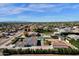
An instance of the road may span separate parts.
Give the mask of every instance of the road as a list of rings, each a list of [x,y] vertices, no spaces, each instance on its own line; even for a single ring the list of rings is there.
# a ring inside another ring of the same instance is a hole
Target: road
[[[4,45],[3,43],[0,47],[4,47],[8,44],[11,43],[12,40],[16,37],[20,36],[23,32],[23,29],[22,31],[18,31],[15,35],[11,37],[6,40],[5,39]]]
[[[23,30],[19,30],[16,34],[15,32],[15,35],[11,36],[10,38],[4,39],[0,42],[0,48],[6,48],[8,44],[10,44],[12,40],[16,37],[21,36],[19,35],[23,34]],[[23,26],[20,28],[24,28],[26,26]]]

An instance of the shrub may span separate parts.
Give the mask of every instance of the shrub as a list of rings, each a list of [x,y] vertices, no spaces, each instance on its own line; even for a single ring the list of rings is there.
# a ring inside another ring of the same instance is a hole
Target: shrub
[[[3,55],[7,55],[16,54],[56,54],[69,55],[78,55],[79,54],[79,50],[74,49],[70,48],[58,48],[56,49],[34,49],[36,50],[32,49],[3,49]]]

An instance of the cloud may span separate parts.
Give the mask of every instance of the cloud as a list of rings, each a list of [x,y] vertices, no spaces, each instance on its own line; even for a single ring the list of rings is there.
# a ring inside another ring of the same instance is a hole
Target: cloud
[[[51,4],[31,4],[27,7],[34,9],[38,9],[47,8],[55,7],[55,5]]]
[[[10,3],[0,3],[0,8],[3,7],[5,7],[11,5]]]
[[[70,4],[41,4],[43,3],[39,4],[41,3],[35,4],[29,4],[27,5],[26,3],[22,4],[19,6],[15,5],[17,4],[12,4],[8,3],[10,4],[6,3],[0,3],[0,16],[5,16],[9,15],[20,14],[25,11],[27,12],[30,11],[35,12],[39,12],[43,13],[44,12],[49,12],[47,13],[52,12],[62,12],[65,8],[65,10],[68,9],[72,9],[70,8],[74,9],[75,8],[79,8],[79,5],[72,4],[74,5]]]
[[[27,5],[25,4],[20,7],[18,7],[12,10],[14,13],[17,12],[29,11],[38,12],[43,12],[50,8],[56,7],[54,6],[56,5],[48,4],[30,4],[26,7],[23,7]]]
[[[1,8],[0,6],[0,17],[2,15],[3,16],[8,15],[19,14],[25,11],[40,12],[44,12],[51,8],[55,7],[55,5],[51,4],[30,4],[27,6],[26,7],[27,4],[22,4],[21,6],[17,6],[14,4],[0,4]]]

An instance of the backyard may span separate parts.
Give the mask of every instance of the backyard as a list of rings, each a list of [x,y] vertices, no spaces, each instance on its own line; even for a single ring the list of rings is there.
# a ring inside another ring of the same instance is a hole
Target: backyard
[[[76,40],[72,39],[68,41],[70,42],[70,43],[76,47],[79,48],[79,40]]]

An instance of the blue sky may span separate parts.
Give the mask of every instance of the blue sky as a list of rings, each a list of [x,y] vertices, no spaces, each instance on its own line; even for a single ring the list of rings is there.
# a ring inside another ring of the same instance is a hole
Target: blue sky
[[[0,22],[9,22],[7,21],[12,22],[12,21],[15,22],[13,21],[20,22],[54,22],[57,21],[55,22],[68,21],[79,21],[79,4],[77,3],[41,3],[35,4],[37,3],[33,4],[35,3],[0,3]]]

